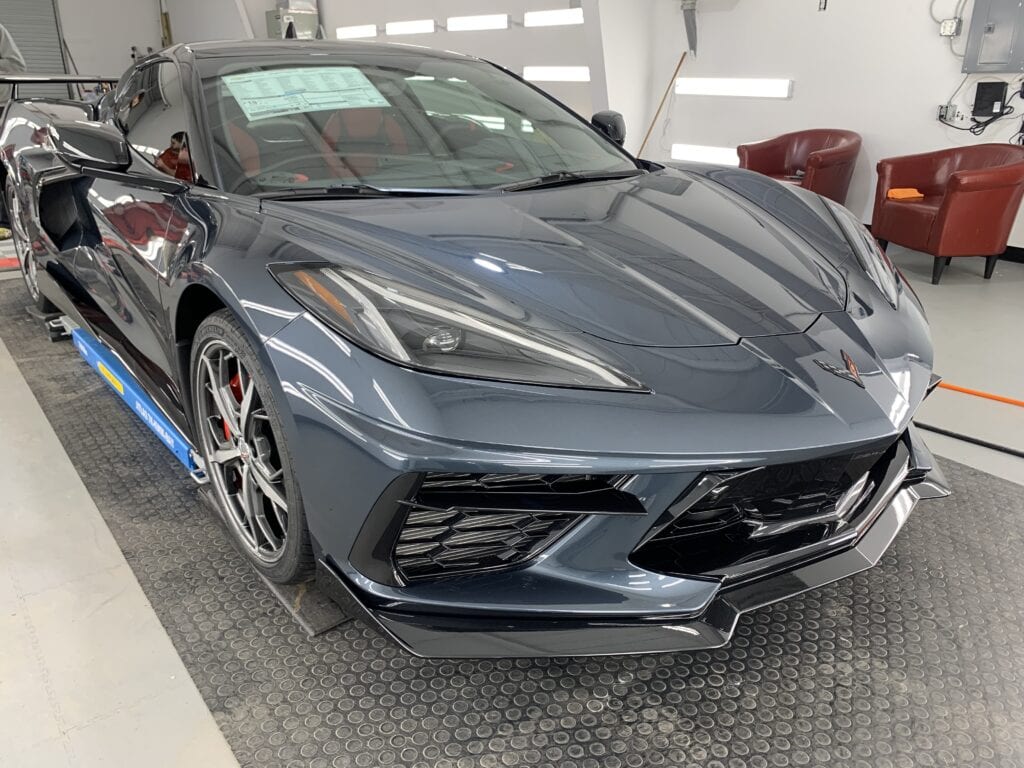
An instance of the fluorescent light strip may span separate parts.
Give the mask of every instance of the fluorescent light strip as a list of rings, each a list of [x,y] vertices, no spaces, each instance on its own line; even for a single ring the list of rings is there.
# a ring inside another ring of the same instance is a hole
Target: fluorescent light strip
[[[432,19],[416,20],[391,22],[385,23],[385,31],[387,35],[429,34],[436,32],[436,22]]]
[[[377,25],[362,25],[338,27],[336,30],[336,35],[337,39],[351,39],[376,37],[378,33]]]
[[[495,30],[508,29],[509,25],[509,14],[488,14],[481,15],[449,17],[446,24],[447,30],[451,32],[458,31]]]
[[[722,165],[738,166],[740,162],[735,148],[729,147],[686,144],[672,144],[671,159],[708,163]]]
[[[753,78],[682,77],[677,79],[674,92],[679,95],[694,95],[788,99],[792,92],[792,79]]]
[[[590,66],[524,66],[523,71],[524,79],[534,82],[590,82]]]
[[[577,25],[584,23],[583,8],[570,8],[568,9],[561,9],[525,12],[524,17],[524,27],[531,27]]]

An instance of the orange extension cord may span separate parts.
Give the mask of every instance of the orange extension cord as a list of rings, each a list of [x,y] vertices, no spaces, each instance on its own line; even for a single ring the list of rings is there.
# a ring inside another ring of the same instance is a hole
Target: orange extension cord
[[[944,389],[999,402],[1019,407],[1024,407],[1024,400],[1021,400],[1008,397],[985,392],[947,383],[943,381],[939,383],[938,387]]]
[[[977,438],[921,422],[915,421],[914,423],[918,428],[993,450],[1024,459],[1024,451],[993,443]],[[942,382],[937,387],[952,391],[1019,407],[1024,407],[1024,401]]]

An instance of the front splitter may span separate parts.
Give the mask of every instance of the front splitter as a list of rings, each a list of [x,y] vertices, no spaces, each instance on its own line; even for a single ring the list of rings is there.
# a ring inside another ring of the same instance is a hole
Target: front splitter
[[[646,620],[617,621],[595,617],[544,619],[478,617],[407,613],[380,606],[364,615],[409,652],[422,657],[440,658],[546,657],[637,654],[705,650],[728,644],[742,614],[792,597],[871,568],[879,562],[920,500],[948,495],[945,479],[936,467],[923,482],[901,488],[856,543],[840,551],[764,578],[720,591],[699,617],[677,620],[656,617]],[[343,577],[328,564],[328,570],[336,577],[334,595],[351,608],[360,602]]]

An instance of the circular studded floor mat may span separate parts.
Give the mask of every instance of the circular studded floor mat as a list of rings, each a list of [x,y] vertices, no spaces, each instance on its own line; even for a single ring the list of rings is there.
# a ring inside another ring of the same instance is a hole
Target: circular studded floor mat
[[[1021,487],[951,462],[943,464],[956,492],[948,501],[921,503],[887,557],[872,571],[744,617],[730,647],[704,653],[593,659],[454,661],[415,659],[361,623],[350,623],[311,640],[292,621],[232,547],[182,470],[66,344],[52,344],[22,309],[25,298],[19,281],[0,282],[0,334],[38,398],[242,766],[482,768],[516,766],[563,768],[809,766],[1024,768],[1024,492]]]

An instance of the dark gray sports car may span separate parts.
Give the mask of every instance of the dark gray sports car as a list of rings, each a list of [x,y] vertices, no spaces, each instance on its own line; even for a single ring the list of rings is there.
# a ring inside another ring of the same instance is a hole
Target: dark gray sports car
[[[101,341],[190,444],[230,530],[255,567],[278,583],[304,580],[319,562],[342,596],[413,653],[447,657],[633,653],[714,647],[727,642],[741,613],[870,567],[878,561],[918,500],[949,492],[910,419],[933,386],[932,347],[921,303],[854,216],[833,202],[745,171],[709,166],[666,167],[623,152],[621,117],[601,112],[589,123],[519,78],[485,61],[412,47],[346,43],[250,42],[177,46],[137,63],[97,107],[71,100],[15,99],[6,107],[1,138],[6,210],[32,299]]]

